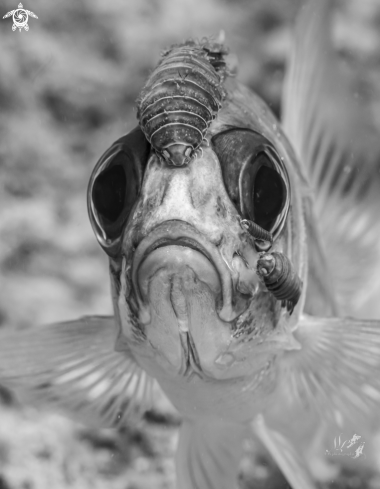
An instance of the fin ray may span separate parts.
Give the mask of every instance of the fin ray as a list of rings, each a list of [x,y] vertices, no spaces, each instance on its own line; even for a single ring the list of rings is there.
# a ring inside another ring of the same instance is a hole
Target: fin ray
[[[78,320],[19,331],[9,329],[0,331],[0,382],[11,389],[21,400],[34,404],[54,407],[75,418],[98,427],[124,424],[130,415],[139,415],[144,410],[149,409],[151,393],[154,381],[138,366],[130,352],[115,352],[116,328],[113,317],[85,317]]]
[[[360,317],[374,318],[380,315],[377,297],[380,292],[380,281],[377,270],[380,265],[380,248],[378,244],[380,225],[378,214],[380,203],[380,136],[369,107],[363,99],[357,97],[348,76],[341,70],[340,61],[334,50],[331,39],[332,0],[309,0],[301,11],[296,25],[294,42],[285,84],[283,100],[283,124],[301,162],[305,167],[315,193],[315,209],[329,268],[331,272],[341,311],[345,314]]]
[[[307,409],[317,410],[322,419],[328,419],[340,428],[351,424],[369,426],[379,421],[380,403],[380,321],[360,320],[345,318],[320,318],[304,315],[295,333],[295,337],[303,345],[301,350],[285,353],[284,362],[284,395],[291,404],[295,402],[302,405]]]

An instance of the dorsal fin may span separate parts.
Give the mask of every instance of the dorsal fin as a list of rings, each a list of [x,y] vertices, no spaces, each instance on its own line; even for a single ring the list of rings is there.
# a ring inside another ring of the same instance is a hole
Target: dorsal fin
[[[346,314],[369,318],[380,315],[374,302],[370,303],[369,298],[379,294],[380,282],[376,269],[380,264],[380,250],[378,244],[380,233],[380,136],[372,119],[369,107],[355,92],[341,68],[339,58],[333,47],[331,30],[332,0],[309,0],[301,10],[296,26],[295,35],[283,98],[283,120],[284,128],[307,172],[315,194],[315,210],[328,263],[337,293],[341,311]]]

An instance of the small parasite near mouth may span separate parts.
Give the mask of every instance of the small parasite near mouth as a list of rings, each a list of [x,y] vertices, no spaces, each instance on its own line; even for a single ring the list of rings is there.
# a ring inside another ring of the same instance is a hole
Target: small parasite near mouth
[[[254,238],[257,251],[268,251],[271,247],[273,243],[273,238],[272,234],[261,227],[252,221],[243,218],[240,222],[240,226],[246,231]]]
[[[290,261],[284,254],[277,252],[271,253],[262,253],[257,263],[257,273],[263,280],[266,287],[274,296],[278,300],[282,301],[282,307],[286,306],[289,313],[292,314],[293,310],[299,299],[302,291],[302,281],[294,270]]]

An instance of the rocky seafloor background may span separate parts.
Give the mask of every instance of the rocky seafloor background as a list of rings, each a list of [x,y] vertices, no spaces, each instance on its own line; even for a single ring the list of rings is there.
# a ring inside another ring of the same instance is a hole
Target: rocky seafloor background
[[[38,14],[38,20],[30,18],[30,32],[11,32],[11,18],[0,22],[0,327],[8,325],[27,326],[76,318],[85,314],[111,314],[111,308],[106,257],[95,241],[87,216],[86,189],[88,178],[97,159],[110,144],[136,124],[135,100],[148,74],[157,62],[161,50],[172,43],[225,31],[227,43],[239,59],[239,79],[260,94],[279,116],[282,84],[295,15],[302,4],[301,0],[116,0],[75,0],[63,2],[33,0],[23,6]],[[43,413],[31,408],[20,408],[5,391],[1,391],[0,414],[0,489],[102,489],[174,489],[174,455],[179,417],[164,401],[139,426],[127,426],[120,431],[88,429],[52,413]],[[374,115],[380,127],[380,0],[347,0],[338,2],[334,25],[334,39],[347,69],[364,96],[370,99]],[[246,456],[242,463],[241,488],[276,489],[289,487],[269,461],[254,456],[255,447],[247,442]],[[328,486],[333,489],[380,487],[380,483],[367,474],[343,474]],[[16,7],[17,0],[6,0],[1,3],[1,16]]]

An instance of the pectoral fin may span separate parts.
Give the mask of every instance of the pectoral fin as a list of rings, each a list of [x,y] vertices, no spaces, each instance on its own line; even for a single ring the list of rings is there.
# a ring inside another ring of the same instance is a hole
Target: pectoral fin
[[[130,352],[126,351],[121,353],[114,351],[116,329],[113,317],[85,317],[75,321],[55,324],[47,326],[18,331],[7,329],[0,331],[0,383],[11,389],[20,400],[41,406],[53,407],[83,422],[107,427],[123,424],[128,416],[149,408],[150,390],[154,381],[138,366]]]
[[[211,420],[194,422],[186,419],[181,425],[179,443],[176,458],[176,465],[178,489],[233,489],[238,487],[237,480],[239,464],[243,455],[243,441],[247,433],[247,429],[244,425],[230,424],[213,419]]]
[[[305,409],[316,410],[324,420],[328,419],[340,428],[350,425],[368,432],[371,426],[378,428],[380,405],[380,321],[360,320],[345,318],[323,318],[303,316],[295,333],[296,338],[302,346],[301,350],[285,352],[282,367],[284,378],[282,385],[284,397],[291,404],[303,405]]]

